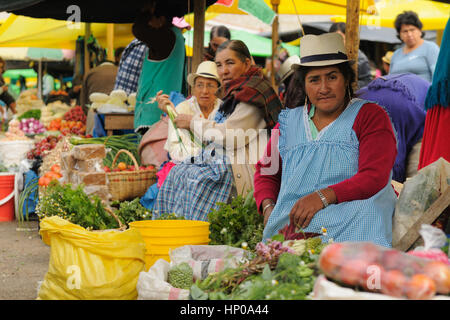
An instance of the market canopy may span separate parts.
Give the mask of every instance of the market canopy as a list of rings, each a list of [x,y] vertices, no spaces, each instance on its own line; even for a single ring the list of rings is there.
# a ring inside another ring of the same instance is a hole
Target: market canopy
[[[42,19],[33,18],[11,14],[5,22],[0,27],[0,47],[27,47],[50,48],[66,49],[75,50],[76,42],[77,38],[85,33],[85,23],[70,23],[63,21],[52,19]],[[131,31],[132,24],[114,24],[114,41],[115,47],[125,46],[131,42],[134,37]],[[107,46],[107,23],[91,23],[91,35],[92,33],[103,48]]]
[[[301,15],[316,15],[339,14],[346,14],[347,0],[281,0],[278,6],[278,14]],[[214,4],[209,7],[206,12],[209,13],[246,14],[253,9],[259,6],[263,3],[270,8],[272,8],[271,0],[219,0]],[[374,4],[374,0],[360,0],[360,11],[368,11]]]
[[[74,50],[58,49],[54,49],[26,47],[13,47],[9,48],[0,48],[0,56],[5,60],[32,60],[39,61],[37,60],[48,61],[58,61],[69,60],[73,58],[75,54]]]
[[[133,0],[113,2],[109,0],[92,0],[90,1],[70,0],[0,0],[0,11],[4,11],[11,12],[17,15],[22,15],[37,18],[51,18],[65,21],[75,14],[79,14],[80,22],[117,23],[133,23],[140,9],[150,2],[147,0]],[[181,17],[188,13],[193,12],[194,5],[194,1],[180,0],[158,0],[156,1],[164,5],[164,9],[174,16]],[[207,7],[217,1],[215,0],[205,0]]]
[[[272,55],[272,40],[268,38],[240,30],[230,30],[231,35],[231,39],[242,40],[246,44],[249,49],[250,53],[254,56],[259,57],[267,57]],[[192,29],[183,34],[185,38],[187,50],[186,53],[188,56],[192,56],[193,38],[193,30]],[[282,46],[287,49],[290,55],[299,55],[299,47],[283,43]],[[209,43],[210,35],[210,31],[205,31],[204,40],[204,46],[207,47]]]
[[[416,12],[423,25],[423,30],[442,30],[445,28],[450,12],[450,4],[443,3],[435,1],[423,0],[398,0],[394,1],[390,0],[382,0],[375,3],[375,12],[371,15],[361,13],[360,18],[360,25],[364,25],[374,29],[382,27],[393,28],[396,16],[406,10],[410,10]],[[337,15],[331,18],[334,22],[346,22],[346,15]]]

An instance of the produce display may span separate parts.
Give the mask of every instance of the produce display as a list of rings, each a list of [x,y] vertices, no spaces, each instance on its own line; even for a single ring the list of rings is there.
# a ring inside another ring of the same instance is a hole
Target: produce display
[[[44,133],[46,129],[45,130],[44,124],[37,119],[33,118],[25,118],[20,121],[20,129],[27,135],[34,135]]]
[[[172,267],[168,272],[168,281],[173,287],[183,289],[189,289],[193,284],[193,270],[187,262],[183,262],[179,264]]]
[[[81,106],[75,106],[65,113],[63,119],[67,121],[79,121],[85,123],[86,121],[86,116]]]
[[[252,249],[261,241],[264,227],[263,218],[257,211],[256,203],[254,199],[253,191],[248,193],[246,197],[238,196],[234,198],[230,204],[218,203],[219,208],[212,210],[208,217],[210,224],[210,245],[223,244],[236,247],[242,247]]]
[[[32,160],[45,155],[51,150],[55,148],[57,144],[62,138],[61,136],[56,136],[50,135],[43,139],[35,143],[35,144],[34,148],[30,151],[28,152],[27,157],[28,159]]]
[[[334,243],[329,245],[322,251],[319,261],[319,267],[327,277],[347,286],[356,287],[369,292],[379,292],[395,297],[413,299],[432,299],[436,293],[446,294],[450,293],[450,266],[444,262],[416,257],[394,249],[390,249],[367,242],[349,243]],[[379,283],[372,275],[379,276]]]
[[[43,176],[40,177],[38,181],[38,185],[42,187],[47,187],[52,181],[60,179],[62,177],[60,165],[56,164],[54,164],[51,168],[51,170],[46,172]]]
[[[41,117],[41,110],[39,109],[33,109],[28,111],[27,111],[23,113],[23,114],[18,117],[18,121],[19,120],[30,118],[38,119],[38,121]]]
[[[151,211],[147,209],[140,204],[140,198],[136,198],[130,201],[115,201],[111,202],[111,207],[118,209],[115,212],[117,216],[121,219],[122,223],[128,226],[130,222],[144,220],[150,220],[152,217]]]
[[[81,186],[74,188],[69,184],[61,185],[57,181],[53,181],[46,187],[45,196],[41,198],[37,205],[36,212],[40,219],[56,215],[73,223],[81,226],[89,230],[102,230],[119,228],[118,221],[106,211],[100,199],[96,195],[88,197]]]
[[[296,254],[290,247],[284,246],[282,242],[274,240],[268,240],[267,244],[261,242],[257,244],[253,256],[249,261],[241,263],[237,268],[227,268],[222,271],[209,274],[204,280],[197,280],[190,290],[191,298],[195,300],[203,300],[207,299],[214,300],[278,300],[309,299],[318,273],[315,261],[317,261],[319,252],[315,254],[306,251],[301,255]]]
[[[21,123],[16,119],[14,119],[9,122],[7,133],[6,131],[5,136],[1,141],[5,141],[24,140],[28,140],[23,130],[21,130]]]

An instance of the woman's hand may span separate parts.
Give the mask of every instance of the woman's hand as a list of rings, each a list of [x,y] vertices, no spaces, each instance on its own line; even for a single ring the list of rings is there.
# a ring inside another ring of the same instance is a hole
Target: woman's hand
[[[158,108],[162,111],[167,114],[167,105],[171,105],[174,109],[174,106],[172,102],[170,101],[169,96],[169,95],[161,93],[164,91],[160,90],[157,94],[156,97],[156,101],[158,104]]]
[[[179,114],[175,119],[174,121],[177,127],[177,128],[190,130],[190,124],[193,117],[192,115],[184,114]]]
[[[314,216],[318,211],[324,208],[324,204],[322,202],[317,192],[312,193],[307,195],[298,200],[293,207],[289,215],[290,217],[290,223],[297,227],[303,229],[307,227]],[[321,189],[329,204],[336,203],[336,196],[334,192],[331,188]]]

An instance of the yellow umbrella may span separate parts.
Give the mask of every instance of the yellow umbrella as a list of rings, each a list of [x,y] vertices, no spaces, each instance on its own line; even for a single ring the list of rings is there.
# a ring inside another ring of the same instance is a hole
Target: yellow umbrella
[[[423,25],[423,30],[443,30],[449,18],[450,10],[450,5],[443,3],[434,1],[422,0],[398,0],[394,1],[390,0],[382,0],[378,2],[374,6],[375,11],[373,15],[361,14],[360,19],[360,25],[363,25],[375,28],[383,27],[394,28],[394,22],[398,14],[399,14],[406,10],[410,10],[416,12]],[[331,18],[332,21],[339,22],[346,22],[346,15],[336,15]]]
[[[278,14],[301,15],[323,15],[346,14],[346,10],[347,0],[281,0],[278,9]],[[244,11],[239,9],[239,0],[224,0],[209,7],[206,12],[209,13],[217,13],[240,14],[248,14]],[[370,10],[370,7],[374,5],[374,0],[360,0],[360,10],[365,11]],[[271,0],[260,0],[267,4],[272,9]],[[230,4],[228,6],[223,4]]]
[[[77,37],[84,34],[85,23],[70,23],[65,21],[50,19],[33,18],[22,16],[18,16],[11,14],[5,22],[0,26],[0,47],[37,47],[44,48],[75,49]],[[131,24],[114,24],[114,41],[115,47],[125,46],[132,41],[134,37],[131,31]],[[106,38],[107,30],[107,24],[103,23],[91,23],[91,32],[99,42],[102,47],[107,47],[107,42]]]

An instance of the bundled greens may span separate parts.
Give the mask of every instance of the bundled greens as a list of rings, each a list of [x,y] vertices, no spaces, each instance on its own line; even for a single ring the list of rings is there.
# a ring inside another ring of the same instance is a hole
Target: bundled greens
[[[150,211],[140,204],[140,198],[136,198],[130,201],[125,201],[121,202],[117,200],[112,202],[111,206],[117,208],[116,214],[122,222],[128,226],[128,224],[134,221],[147,220],[151,219],[152,215]]]
[[[264,227],[262,215],[258,213],[255,200],[254,201],[253,192],[249,192],[245,198],[238,196],[232,200],[231,204],[219,203],[219,209],[213,209],[208,216],[208,220],[210,224],[210,244],[213,245],[217,244],[224,245],[254,249],[257,243],[261,241]]]
[[[99,197],[95,196],[89,197],[83,190],[83,186],[79,185],[74,189],[70,184],[60,185],[57,181],[53,181],[46,189],[44,194],[39,201],[36,210],[37,215],[40,219],[51,216],[58,216],[71,222],[79,225],[89,230],[101,230],[119,228],[119,223],[105,209]]]
[[[32,109],[25,112],[21,115],[18,118],[19,121],[23,119],[33,118],[39,120],[41,117],[41,110],[39,109]]]

